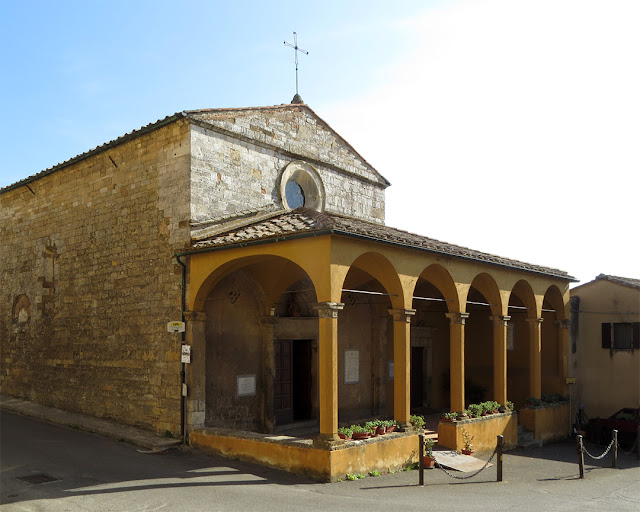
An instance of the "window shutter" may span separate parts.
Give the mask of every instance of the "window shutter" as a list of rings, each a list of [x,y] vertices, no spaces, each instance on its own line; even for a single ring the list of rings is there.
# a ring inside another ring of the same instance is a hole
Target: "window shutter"
[[[640,322],[634,322],[633,325],[633,343],[632,345],[633,349],[640,349]]]
[[[611,347],[611,323],[602,323],[602,348],[606,349],[610,349]]]

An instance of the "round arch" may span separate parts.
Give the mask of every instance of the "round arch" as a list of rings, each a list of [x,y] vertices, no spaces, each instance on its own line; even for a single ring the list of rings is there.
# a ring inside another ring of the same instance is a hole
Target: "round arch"
[[[472,280],[470,289],[467,293],[466,299],[468,302],[472,287],[473,288],[483,295],[488,302],[492,315],[497,316],[503,315],[504,313],[503,303],[499,288],[494,278],[489,273],[480,273]]]
[[[398,274],[394,266],[386,257],[379,253],[373,252],[366,252],[355,258],[349,267],[345,270],[344,274],[341,278],[341,289],[345,288],[345,284],[350,272],[355,269],[360,270],[364,272],[377,280],[389,296],[390,301],[393,308],[407,308],[404,298],[404,291]]]

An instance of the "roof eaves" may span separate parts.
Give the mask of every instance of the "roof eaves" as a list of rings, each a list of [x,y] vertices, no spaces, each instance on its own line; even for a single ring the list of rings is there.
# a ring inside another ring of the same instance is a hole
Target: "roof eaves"
[[[49,168],[0,189],[0,194],[19,188],[37,180],[102,152],[117,146],[177,120],[186,117],[184,112],[179,112],[142,127],[87,151]]]

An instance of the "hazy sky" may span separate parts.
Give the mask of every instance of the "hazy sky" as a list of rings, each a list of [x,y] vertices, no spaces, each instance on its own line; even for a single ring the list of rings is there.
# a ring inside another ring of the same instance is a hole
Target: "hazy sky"
[[[0,0],[0,99],[3,115],[0,131],[0,188],[165,116],[187,109],[287,104],[295,94],[294,51],[282,43],[298,32],[298,44],[310,54],[300,56],[300,94],[307,103],[393,184],[387,191],[387,225],[515,259],[566,270],[583,282],[601,273],[640,278],[640,193],[640,2],[635,0],[501,0],[260,2],[200,1],[54,1]]]

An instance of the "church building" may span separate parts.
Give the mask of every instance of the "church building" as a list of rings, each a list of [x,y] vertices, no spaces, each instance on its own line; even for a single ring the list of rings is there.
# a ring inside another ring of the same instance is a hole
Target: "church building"
[[[333,480],[344,470],[372,467],[370,462],[352,463],[354,451],[379,461],[387,457],[382,441],[365,453],[362,445],[338,440],[338,427],[365,418],[390,418],[408,430],[411,411],[462,411],[470,401],[492,400],[521,406],[529,396],[567,392],[569,275],[565,272],[477,251],[385,226],[385,189],[391,184],[306,104],[296,103],[267,107],[212,109],[178,112],[0,190],[0,250],[3,299],[0,303],[1,393],[181,437],[223,453],[238,454],[268,464]],[[406,432],[389,441],[400,458],[388,467],[415,459],[415,435]],[[305,445],[277,441],[291,429],[302,426],[315,432]]]

